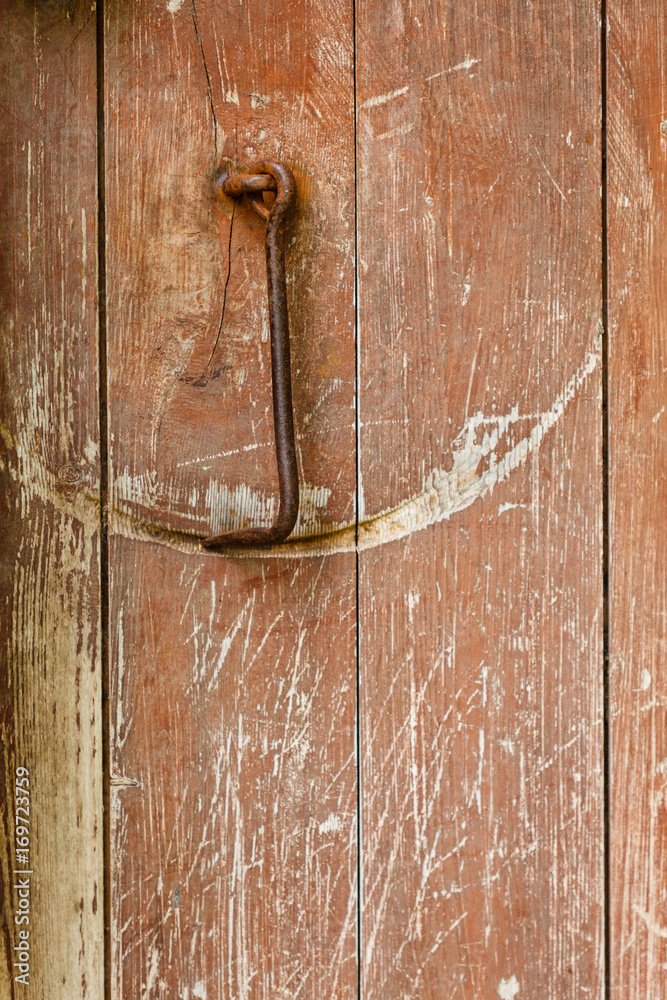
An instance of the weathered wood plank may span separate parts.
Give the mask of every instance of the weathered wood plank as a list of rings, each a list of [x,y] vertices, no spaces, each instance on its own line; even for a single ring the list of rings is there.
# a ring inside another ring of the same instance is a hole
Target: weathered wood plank
[[[113,485],[113,506],[132,526],[162,525],[178,531],[203,534],[244,523],[270,523],[277,501],[263,232],[265,223],[245,205],[217,200],[212,184],[217,169],[227,157],[249,164],[264,155],[287,161],[298,179],[298,199],[294,221],[286,232],[288,283],[297,447],[302,485],[302,502],[296,536],[331,531],[354,521],[354,161],[351,16],[314,2],[284,12],[282,4],[240,9],[219,2],[189,2],[156,8],[153,3],[111,4],[109,15],[108,179],[110,306],[116,317],[113,379],[123,390],[124,424],[133,428],[135,444],[118,446]]]
[[[303,560],[205,558],[130,539],[117,539],[113,548],[113,607],[117,609],[112,649],[115,678],[113,694],[113,990],[117,997],[147,996],[258,997],[309,995],[351,998],[356,994],[356,765],[354,751],[354,657],[356,633],[353,555]]]
[[[83,997],[101,1000],[103,993],[103,905],[100,621],[99,602],[99,479],[96,286],[96,59],[95,18],[89,3],[3,2],[0,14],[3,42],[0,61],[3,90],[1,105],[0,346],[0,709],[2,835],[0,841],[2,895],[0,996],[62,1000]],[[29,770],[29,864],[15,864],[15,768]],[[29,930],[29,986],[15,982],[18,932]],[[19,877],[30,880],[29,923],[16,924]],[[30,869],[31,876],[13,876],[16,867]]]
[[[664,60],[667,13],[663,3],[640,0],[630,3],[609,3],[608,72],[609,391],[610,523],[610,724],[611,778],[610,820],[611,928],[611,997],[626,1000],[657,1000],[667,994],[667,818],[665,792],[667,773],[667,677],[665,670],[667,603],[667,547],[664,524],[667,506],[666,383],[667,321],[667,255],[664,235],[667,155],[667,138],[660,125],[667,116],[667,81]]]
[[[277,498],[270,387],[263,226],[247,208],[214,201],[212,179],[224,156],[248,163],[265,154],[289,162],[297,177],[299,204],[287,241],[296,427],[304,501],[298,534],[329,532],[354,520],[354,146],[351,12],[320,4],[187,2],[107,4],[107,259],[111,458],[111,691],[113,995],[119,997],[351,997],[356,994],[355,558],[353,552],[309,558],[234,557],[199,551],[195,536],[233,524],[269,521]]]
[[[599,23],[595,6],[570,3],[476,5],[435,3],[380,5],[363,0],[357,6],[359,207],[360,453],[360,608],[362,851],[362,996],[371,999],[600,996],[603,988],[603,896],[601,430],[599,326],[601,320]]]

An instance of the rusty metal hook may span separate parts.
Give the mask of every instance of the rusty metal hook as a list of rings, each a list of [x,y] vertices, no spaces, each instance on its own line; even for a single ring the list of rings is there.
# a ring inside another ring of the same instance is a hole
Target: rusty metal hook
[[[283,232],[284,220],[295,202],[296,186],[293,174],[287,166],[273,160],[265,159],[250,166],[247,173],[239,174],[221,173],[216,182],[223,193],[232,198],[248,195],[255,211],[266,220],[266,256],[271,352],[273,409],[280,498],[278,514],[273,526],[235,529],[203,538],[201,543],[209,549],[237,545],[269,545],[284,541],[293,529],[297,519],[299,503],[299,488],[296,457],[291,386],[290,355]],[[263,201],[263,191],[275,191],[275,200],[270,209]]]

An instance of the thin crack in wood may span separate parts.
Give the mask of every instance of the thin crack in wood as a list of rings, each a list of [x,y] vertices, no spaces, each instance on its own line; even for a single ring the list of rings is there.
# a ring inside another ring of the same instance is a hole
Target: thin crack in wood
[[[210,77],[206,63],[203,45],[198,30],[197,12],[195,0],[192,0],[193,22],[196,39],[199,47],[203,65],[207,83],[208,95],[208,100],[213,119],[214,129],[214,140],[215,160],[217,163],[218,149],[218,125],[214,107]]]
[[[232,242],[234,218],[235,216],[236,202],[234,202],[232,208],[232,214],[230,222],[228,253],[228,269],[223,294],[223,298],[220,322],[212,351],[204,371],[207,371],[212,361],[218,346],[223,326],[226,307],[227,292],[231,274],[232,258]]]

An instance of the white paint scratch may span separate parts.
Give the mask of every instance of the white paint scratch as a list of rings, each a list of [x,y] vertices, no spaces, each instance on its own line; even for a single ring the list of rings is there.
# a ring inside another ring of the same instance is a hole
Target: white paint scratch
[[[514,1000],[520,991],[520,987],[515,975],[512,975],[509,980],[501,979],[497,989],[498,994],[501,1000]]]
[[[652,918],[650,914],[637,905],[635,903],[632,908],[634,913],[641,919],[651,934],[662,939],[667,939],[667,928],[663,927],[656,921]]]
[[[82,310],[85,310],[86,306],[87,264],[87,234],[85,209],[82,206],[81,213],[81,230],[82,234],[81,251],[82,258],[81,262],[82,284]]]
[[[264,107],[271,103],[271,96],[255,92],[251,92],[250,96],[251,98],[251,107],[255,109]]]
[[[392,138],[396,136],[408,134],[415,128],[415,122],[409,122],[379,134],[375,138],[379,140],[383,139]]]
[[[247,484],[231,487],[214,479],[208,481],[205,492],[194,491],[185,483],[182,489],[179,482],[160,482],[152,470],[135,475],[126,467],[116,475],[113,491],[113,504],[120,514],[135,518],[133,507],[180,510],[180,518],[198,524],[203,514],[214,533],[249,524],[268,526],[273,522],[277,509],[277,497],[251,488]],[[313,485],[306,482],[301,484],[299,515],[293,535],[305,534],[310,535],[339,530],[339,524],[322,524],[321,513],[325,511],[332,494],[330,487]]]
[[[590,352],[549,409],[533,418],[535,422],[527,435],[522,438],[497,461],[491,461],[480,474],[477,469],[485,458],[493,458],[499,444],[512,425],[523,419],[515,406],[508,414],[490,418],[478,413],[469,418],[456,440],[451,470],[433,470],[428,478],[424,492],[397,508],[359,525],[359,548],[364,549],[402,537],[449,518],[491,492],[497,484],[505,481],[514,470],[525,463],[529,456],[539,448],[546,434],[559,422],[578,391],[598,365],[600,356],[599,347]],[[478,433],[482,428],[484,432],[481,441]]]
[[[318,827],[320,834],[335,832],[338,832],[342,827],[342,822],[339,816],[333,813],[331,813],[324,822],[320,823]]]
[[[420,603],[420,596],[419,592],[415,591],[410,591],[407,596],[408,612],[410,624],[412,626],[414,611],[415,607]]]
[[[257,442],[248,445],[226,451],[222,451],[192,459],[185,460],[176,464],[176,468],[181,468],[205,462],[209,462],[222,457],[226,457],[256,450],[261,447],[269,447],[271,442]]]
[[[31,255],[32,250],[31,235],[31,180],[32,176],[31,157],[31,143],[28,139],[27,146],[27,189],[26,193],[27,207],[27,244],[28,270],[29,274],[31,270]]]
[[[564,202],[567,204],[567,199],[564,193],[547,167],[539,151],[534,147],[537,156],[541,163],[543,168],[552,182],[558,192],[561,196]]]
[[[467,59],[451,67],[440,71],[425,78],[425,82],[429,82],[434,79],[441,77],[443,75],[463,70],[470,69],[481,61],[479,58],[467,58]]]
[[[368,108],[380,106],[393,100],[405,94],[409,91],[409,86],[406,86],[390,92],[372,97],[368,99],[361,104],[361,108]]]
[[[527,504],[511,503],[508,502],[499,506],[498,510],[498,514],[501,515],[509,510],[516,509],[521,509],[526,508],[530,505]]]
[[[149,965],[146,982],[143,987],[142,992],[142,998],[149,998],[157,980],[158,970],[160,957],[158,948],[154,945],[151,949],[149,960]]]

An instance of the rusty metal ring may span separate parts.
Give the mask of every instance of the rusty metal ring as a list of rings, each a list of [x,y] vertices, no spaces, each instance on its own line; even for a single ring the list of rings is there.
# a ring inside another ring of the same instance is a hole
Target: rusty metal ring
[[[220,174],[217,183],[224,194],[235,199],[248,194],[253,209],[266,221],[266,256],[272,375],[273,410],[280,497],[278,514],[273,526],[234,529],[202,539],[202,544],[209,549],[238,545],[269,545],[283,542],[292,531],[297,519],[299,504],[299,488],[295,445],[291,382],[289,334],[283,232],[284,222],[296,199],[296,184],[291,169],[277,161],[266,159],[249,166],[247,173],[231,174],[226,171]],[[263,201],[263,191],[275,191],[275,200],[270,209]]]

